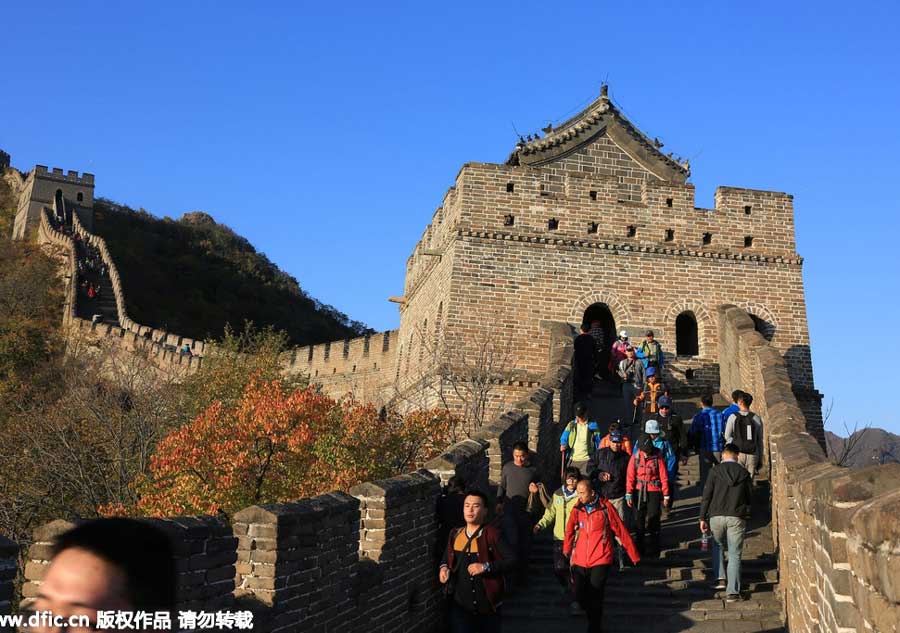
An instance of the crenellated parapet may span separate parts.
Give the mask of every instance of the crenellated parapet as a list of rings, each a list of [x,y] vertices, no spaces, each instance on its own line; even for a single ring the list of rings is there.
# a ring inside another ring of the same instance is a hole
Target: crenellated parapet
[[[846,633],[850,631],[895,632],[900,615],[900,464],[890,464],[853,471],[830,463],[820,443],[821,428],[811,428],[794,392],[782,355],[757,331],[747,313],[734,305],[727,305],[718,308],[721,384],[723,394],[741,388],[754,395],[753,410],[762,416],[767,468],[772,485],[773,534],[779,557],[780,588],[788,631],[814,633]]]
[[[147,519],[169,535],[176,556],[177,610],[252,610],[255,632],[299,633],[314,630],[340,630],[349,633],[368,633],[376,621],[381,633],[432,633],[443,621],[443,595],[435,580],[436,506],[443,485],[454,475],[461,475],[469,484],[493,495],[503,463],[510,460],[515,442],[529,440],[546,472],[559,473],[558,437],[562,423],[571,416],[571,329],[561,323],[550,329],[551,346],[557,351],[546,370],[548,382],[521,404],[502,414],[472,437],[448,446],[443,453],[413,472],[291,502],[256,505],[239,510],[230,517],[205,515]],[[21,609],[30,605],[38,592],[50,562],[54,540],[76,524],[58,519],[36,529],[24,561]],[[13,608],[3,597],[11,593],[18,546],[0,537],[0,614]]]

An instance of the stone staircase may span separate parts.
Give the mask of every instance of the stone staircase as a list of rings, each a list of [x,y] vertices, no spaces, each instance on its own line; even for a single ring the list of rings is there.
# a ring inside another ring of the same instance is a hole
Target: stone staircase
[[[607,585],[603,631],[640,633],[647,632],[783,632],[780,603],[773,592],[778,579],[776,558],[769,528],[770,514],[768,481],[762,480],[755,485],[754,518],[750,521],[744,546],[742,569],[743,601],[726,604],[723,593],[713,589],[710,554],[701,551],[698,521],[700,499],[698,458],[694,456],[680,469],[678,498],[668,516],[663,519],[660,558],[652,560],[644,558],[637,567],[627,566],[623,572],[613,569]],[[552,543],[548,532],[534,543],[529,584],[513,592],[504,605],[504,628],[522,633],[545,633],[586,630],[585,616],[570,614],[571,595],[563,593],[552,571]]]
[[[101,275],[97,272],[86,269],[79,275],[79,285],[83,278],[100,289],[100,298],[89,299],[82,290],[78,288],[77,312],[80,318],[90,321],[96,313],[102,315],[104,323],[119,326],[118,311],[112,283],[108,275]],[[76,252],[76,261],[83,261],[87,258],[92,247],[81,240],[75,240]]]

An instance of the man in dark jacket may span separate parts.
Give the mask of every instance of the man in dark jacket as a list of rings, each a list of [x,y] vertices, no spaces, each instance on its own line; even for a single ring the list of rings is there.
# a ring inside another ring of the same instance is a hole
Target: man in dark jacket
[[[539,480],[537,469],[529,463],[530,453],[527,443],[520,441],[513,445],[513,460],[504,464],[501,470],[500,484],[497,493],[498,502],[497,513],[504,516],[503,522],[506,527],[515,526],[517,545],[517,557],[519,561],[518,580],[524,584],[527,580],[527,573],[533,534],[533,524],[530,514],[527,510],[527,502],[530,494],[538,492],[537,484]]]
[[[686,464],[688,453],[688,441],[686,429],[682,417],[673,411],[673,402],[671,397],[663,394],[658,401],[658,412],[649,418],[657,421],[660,431],[660,435],[670,443],[676,458],[673,469],[669,471],[671,502],[670,506],[663,511],[666,516],[673,505],[676,498],[679,463]]]
[[[630,456],[624,448],[624,436],[621,430],[615,429],[610,432],[609,437],[610,441],[609,446],[601,449],[595,453],[592,459],[592,471],[596,479],[595,488],[600,495],[607,498],[625,524],[625,506],[626,480]],[[617,542],[616,557],[620,570],[624,569],[624,551],[620,542]]]
[[[467,633],[471,631],[500,632],[500,616],[498,610],[503,600],[504,574],[516,565],[515,553],[509,549],[494,526],[486,523],[488,508],[488,498],[482,491],[468,491],[462,508],[466,526],[452,530],[439,571],[439,582],[445,585],[449,604],[449,621],[451,633]]]
[[[594,338],[590,335],[588,324],[582,324],[579,335],[574,339],[574,381],[575,399],[580,400],[590,398],[592,390],[596,359],[596,351]]]
[[[738,463],[739,448],[733,444],[726,444],[722,452],[722,461],[712,469],[704,488],[700,512],[700,524],[701,534],[711,530],[714,541],[712,552],[713,569],[718,573],[717,589],[726,588],[726,601],[734,602],[740,599],[740,579],[742,550],[746,526],[746,518],[750,516],[751,502],[751,478],[749,472]],[[724,553],[725,546],[728,550],[727,576],[725,572]],[[723,580],[727,577],[727,587],[723,586]]]

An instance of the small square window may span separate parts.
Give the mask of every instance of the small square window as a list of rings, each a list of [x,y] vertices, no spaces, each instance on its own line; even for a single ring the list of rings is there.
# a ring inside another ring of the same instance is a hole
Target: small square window
[[[593,190],[589,192],[589,195],[590,199],[596,201],[597,199],[597,191],[593,191]]]
[[[745,215],[751,215],[752,209],[753,208],[749,205],[745,205],[747,206],[744,206],[744,211]]]
[[[558,219],[554,218],[550,218],[548,221],[548,229],[551,230],[557,230],[559,225],[559,223]]]
[[[590,234],[594,234],[598,233],[598,223],[596,222],[591,222],[588,224],[588,228],[587,232]]]
[[[632,225],[627,227],[627,236],[630,237],[635,237],[636,235],[636,226]]]
[[[514,183],[510,182],[506,184],[506,190],[509,194],[510,193],[514,192]]]
[[[712,234],[710,233],[704,233],[703,236],[702,241],[704,245],[708,245],[711,244],[712,238]]]
[[[751,236],[746,236],[744,239],[744,247],[749,248],[753,246],[753,237]]]
[[[673,207],[673,199],[671,198],[667,198],[666,201],[666,206],[669,207]]]
[[[674,240],[674,230],[672,229],[667,229],[665,235],[665,241],[670,242]]]
[[[510,214],[508,214],[504,216],[504,226],[513,226],[515,220],[514,215]]]

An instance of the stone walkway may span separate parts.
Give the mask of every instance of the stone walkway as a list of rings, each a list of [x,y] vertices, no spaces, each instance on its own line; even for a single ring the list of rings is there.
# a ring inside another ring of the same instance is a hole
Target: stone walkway
[[[697,482],[699,464],[695,455],[680,472],[680,495],[668,517],[664,519],[661,539],[662,553],[657,560],[644,560],[636,567],[627,567],[624,572],[613,571],[607,586],[604,631],[640,633],[647,632],[784,632],[780,617],[781,607],[773,591],[777,578],[777,562],[769,529],[768,481],[760,481],[755,488],[755,519],[750,523],[744,549],[742,578],[745,591],[744,601],[726,604],[723,592],[714,591],[710,574],[710,556],[700,550],[700,535],[697,522],[701,492]],[[519,589],[506,602],[504,608],[504,629],[521,633],[549,633],[586,630],[586,618],[569,614],[571,597],[563,594],[552,572],[552,543],[547,534],[536,541],[533,552],[531,580],[526,588]]]

